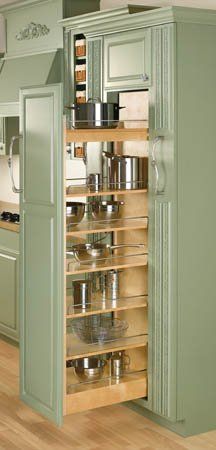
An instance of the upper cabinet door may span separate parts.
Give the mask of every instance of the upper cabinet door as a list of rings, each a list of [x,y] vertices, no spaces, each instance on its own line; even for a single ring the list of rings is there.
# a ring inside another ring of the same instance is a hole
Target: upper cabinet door
[[[106,36],[104,40],[104,72],[105,76],[104,85],[105,88],[133,88],[136,86],[144,87],[150,86],[151,82],[151,29],[139,29],[141,30],[118,33]]]
[[[64,252],[62,218],[64,214],[63,193],[63,151],[62,114],[63,106],[61,85],[50,85],[21,90],[20,98],[22,146],[20,144],[21,168],[21,187],[23,191],[21,197],[21,233],[20,252],[21,256],[20,299],[20,348],[21,362],[20,367],[21,389],[21,397],[24,402],[50,419],[60,424],[63,416],[63,341],[64,257]]]

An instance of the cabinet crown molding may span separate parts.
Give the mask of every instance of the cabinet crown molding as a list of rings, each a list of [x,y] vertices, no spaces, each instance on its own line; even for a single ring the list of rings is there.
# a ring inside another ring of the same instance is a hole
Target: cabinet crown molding
[[[141,9],[134,9],[129,6],[125,7],[100,11],[60,20],[59,24],[64,27],[66,32],[70,31],[75,34],[78,34],[82,32],[89,37],[94,36],[103,35],[115,32],[125,31],[131,29],[153,26],[177,22],[202,24],[211,25],[216,25],[216,10],[210,10],[195,8],[172,6],[142,11]]]

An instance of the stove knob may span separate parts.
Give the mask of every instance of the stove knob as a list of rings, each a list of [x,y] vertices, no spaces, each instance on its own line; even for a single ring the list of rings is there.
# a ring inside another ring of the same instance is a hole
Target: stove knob
[[[19,222],[19,218],[20,218],[19,214],[16,213],[12,214],[10,221],[11,220],[13,222]]]
[[[3,211],[1,215],[2,220],[7,220],[8,222],[11,218],[12,213],[11,215],[11,213],[7,211]]]

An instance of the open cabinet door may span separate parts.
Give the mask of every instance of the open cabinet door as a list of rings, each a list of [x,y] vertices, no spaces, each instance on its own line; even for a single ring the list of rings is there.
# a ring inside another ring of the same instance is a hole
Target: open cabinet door
[[[63,154],[62,85],[50,85],[22,89],[20,93],[21,123],[20,131],[22,136],[20,149],[21,169],[21,239],[20,251],[21,255],[20,328],[20,381],[21,399],[35,410],[60,425],[63,417],[63,326],[64,268],[63,221],[64,214],[63,199]]]

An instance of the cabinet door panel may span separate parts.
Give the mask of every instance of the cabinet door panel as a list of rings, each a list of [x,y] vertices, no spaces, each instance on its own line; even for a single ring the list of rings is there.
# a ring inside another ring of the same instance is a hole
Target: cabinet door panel
[[[54,124],[53,112],[53,95],[50,93],[41,98],[26,98],[25,103],[25,115],[26,119],[23,132],[25,133],[25,140],[24,144],[26,148],[24,155],[24,182],[25,200],[26,202],[51,205],[54,200],[54,181],[53,177],[54,147],[52,144],[51,140],[53,136],[53,130],[52,128]],[[50,117],[49,121],[47,121],[47,117]],[[44,164],[40,164],[42,160]]]
[[[21,397],[23,401],[50,419],[60,424],[63,416],[63,310],[64,288],[64,252],[62,219],[64,214],[63,193],[62,107],[62,87],[58,85],[44,86],[22,90],[20,98],[21,110],[21,132],[23,136],[23,144],[21,150],[21,186],[25,186],[21,199],[21,290],[20,297],[21,335],[20,339],[21,359],[20,369],[21,381]],[[32,118],[28,116],[32,111]]]
[[[104,66],[105,64],[105,88],[116,87],[120,87],[149,86],[151,81],[151,55],[150,51],[151,43],[151,32],[149,29],[134,31],[120,33],[105,37],[104,43],[105,57]]]
[[[0,333],[2,333],[8,337],[18,339],[18,263],[19,257],[18,253],[3,249],[0,248],[0,284],[1,288],[0,303]]]

